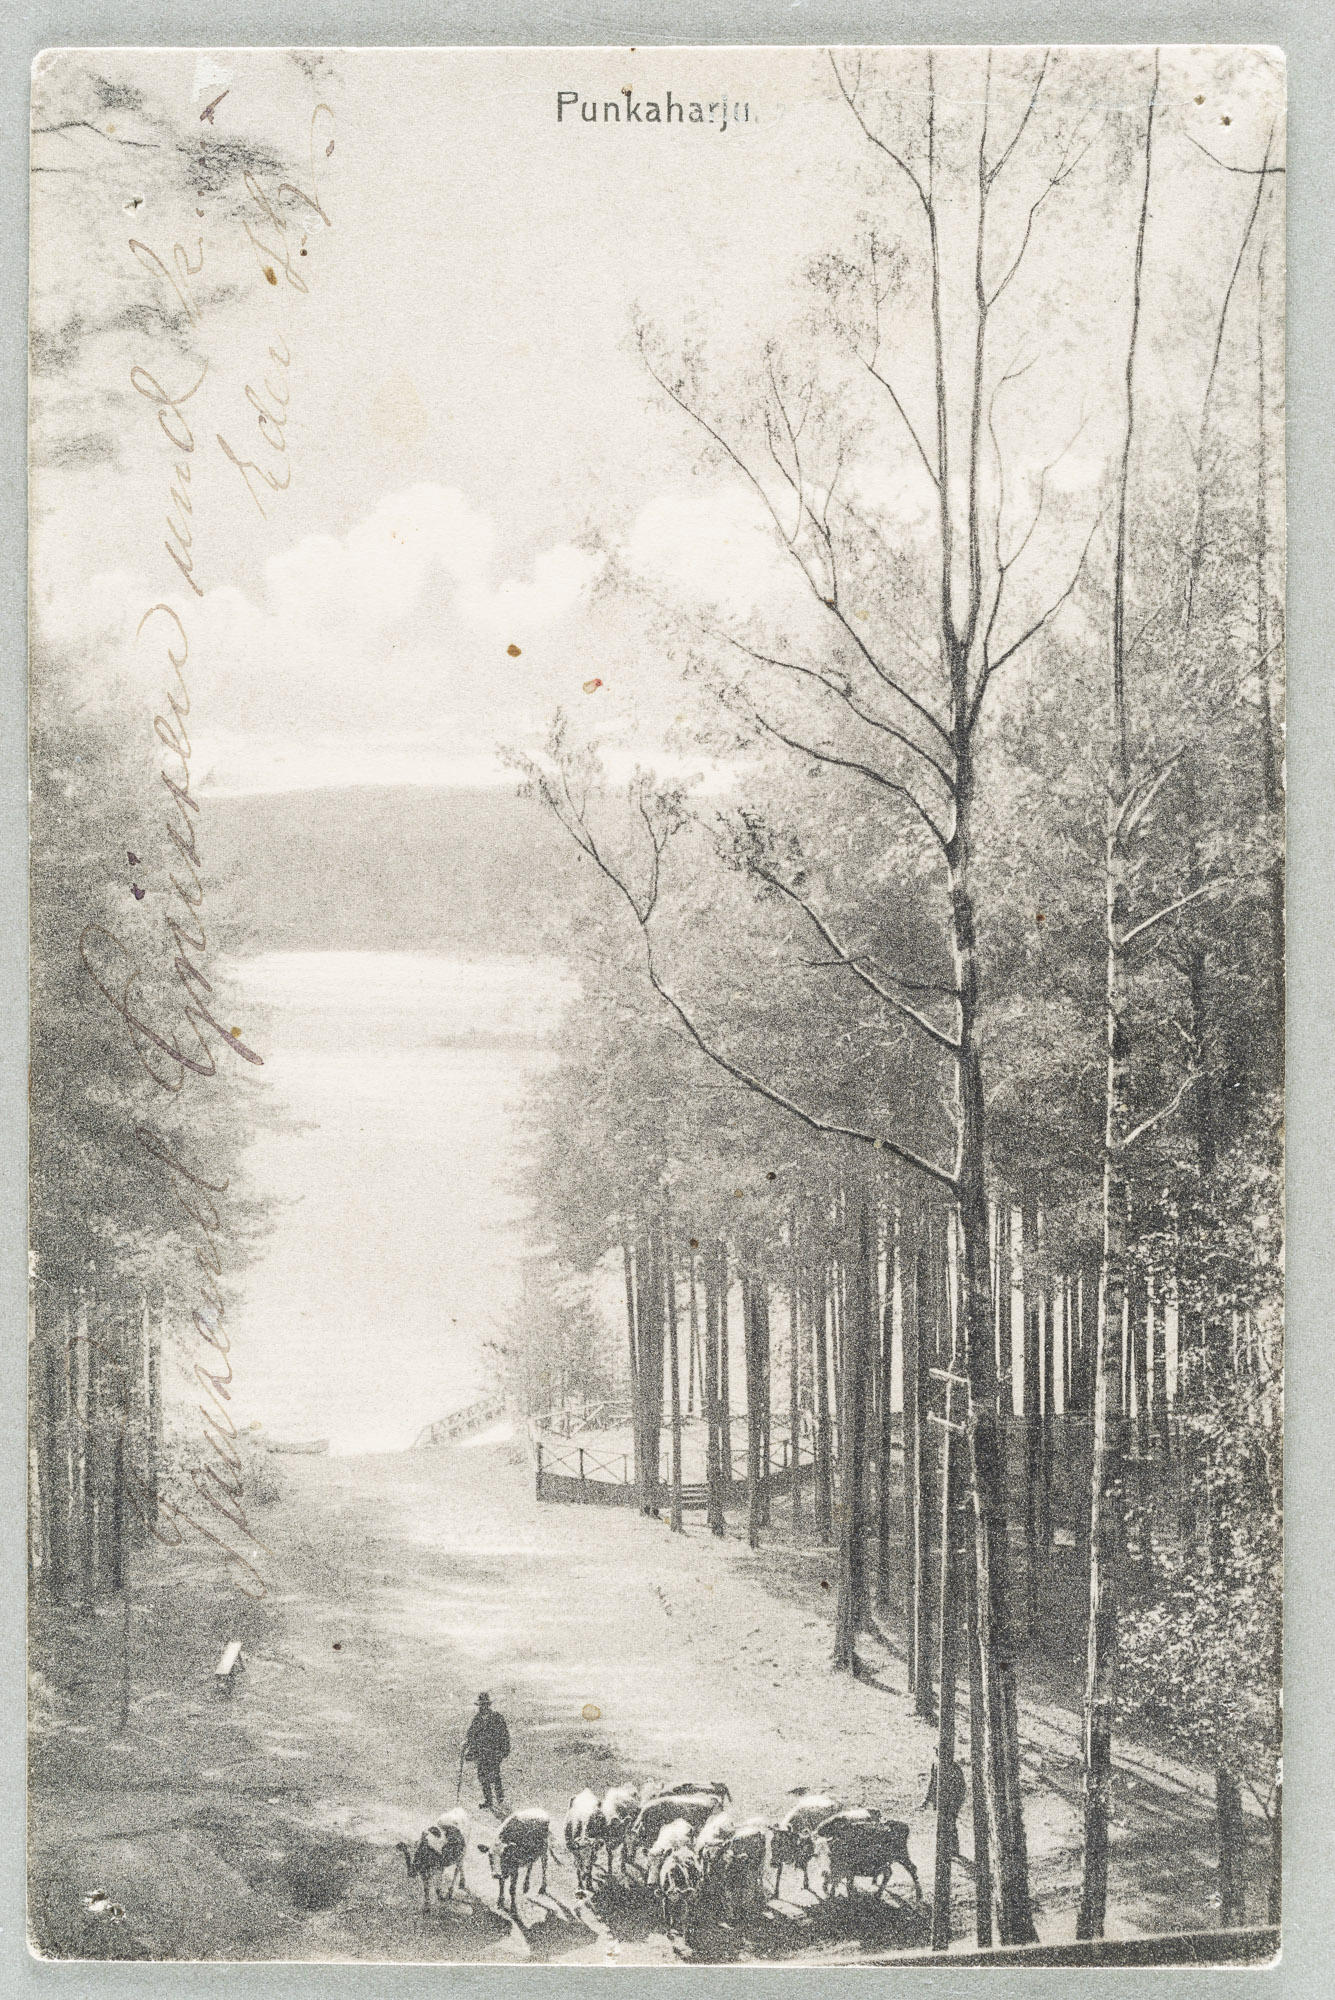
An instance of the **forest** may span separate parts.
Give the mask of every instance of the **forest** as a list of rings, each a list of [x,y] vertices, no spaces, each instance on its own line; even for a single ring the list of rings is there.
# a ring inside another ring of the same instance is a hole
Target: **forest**
[[[1201,142],[1179,59],[1137,58],[1101,98],[1062,76],[1068,55],[925,56],[909,89],[855,56],[830,57],[831,80],[867,150],[848,242],[806,269],[792,328],[758,340],[746,366],[636,321],[648,387],[698,475],[745,495],[789,583],[742,607],[669,592],[610,556],[606,587],[642,604],[650,644],[691,693],[673,748],[732,772],[723,788],[638,772],[613,784],[588,714],[557,713],[540,754],[514,753],[525,783],[584,861],[582,890],[562,918],[580,982],[559,1061],[531,1118],[531,1280],[505,1349],[545,1425],[628,1416],[637,1503],[683,1526],[683,1440],[701,1432],[709,1528],[759,1540],[775,1507],[838,1554],[834,1671],[857,1674],[859,1635],[902,1616],[911,1691],[938,1726],[938,1769],[955,1764],[958,1683],[969,1706],[980,1945],[1035,1938],[1018,1770],[1017,1657],[1057,1580],[1085,1631],[1082,1939],[1102,1937],[1108,1902],[1110,1789],[1116,1729],[1142,1723],[1214,1775],[1220,1923],[1242,1922],[1243,1795],[1264,1813],[1272,1845],[1269,1921],[1279,1918],[1283,933],[1281,159],[1274,124]],[[951,1825],[938,1816],[934,1944],[950,1940]],[[590,1301],[623,1287],[622,1333],[610,1342]],[[925,497],[917,519],[877,503],[906,479]],[[1076,440],[1096,432],[1093,477],[1064,477]]]

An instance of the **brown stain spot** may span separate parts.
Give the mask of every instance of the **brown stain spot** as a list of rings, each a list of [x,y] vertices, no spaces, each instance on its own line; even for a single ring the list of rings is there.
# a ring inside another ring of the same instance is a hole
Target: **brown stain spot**
[[[277,282],[275,271],[270,265],[263,267],[263,274],[267,282],[276,286]]]
[[[689,1247],[692,1249],[699,1249],[699,1244],[698,1239],[691,1238],[689,1241]]]
[[[521,648],[517,645],[512,643],[507,646],[507,654],[513,658],[521,657]]]
[[[821,1589],[828,1592],[830,1588],[828,1580],[822,1579],[820,1585]]]
[[[1204,95],[1200,94],[1195,97],[1194,102],[1198,105],[1202,105],[1205,100]]]
[[[242,1032],[239,1026],[234,1026],[230,1029],[230,1033],[234,1038],[239,1038]]]
[[[1227,127],[1231,125],[1231,117],[1225,114],[1221,119],[1221,124]]]
[[[333,1650],[338,1651],[342,1649],[342,1642],[333,1642]]]
[[[1041,925],[1045,922],[1045,914],[1040,912],[1041,913],[1036,913],[1035,920],[1036,924]]]
[[[770,1181],[776,1180],[777,1174],[775,1170],[769,1170],[766,1177]]]
[[[335,143],[332,138],[328,143],[325,150],[325,155],[327,158],[331,156],[335,147]]]
[[[596,1704],[586,1701],[581,1710],[582,1717],[585,1721],[592,1722],[597,1721],[601,1715],[601,1710]]]
[[[582,684],[582,691],[588,694],[593,694],[604,684],[600,678],[595,677],[587,681]]]

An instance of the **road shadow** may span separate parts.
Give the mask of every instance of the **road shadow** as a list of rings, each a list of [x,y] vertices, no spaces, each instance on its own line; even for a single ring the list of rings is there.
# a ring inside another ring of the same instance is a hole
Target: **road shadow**
[[[518,1913],[512,1920],[513,1926],[521,1935],[534,1962],[545,1962],[588,1942],[588,1933],[576,1910],[558,1899],[550,1891],[520,1899]]]
[[[828,1897],[817,1903],[809,1914],[808,1936],[820,1942],[854,1942],[875,1950],[911,1949],[930,1943],[931,1905],[902,1899],[893,1892],[882,1897],[870,1892],[855,1890],[853,1894]]]

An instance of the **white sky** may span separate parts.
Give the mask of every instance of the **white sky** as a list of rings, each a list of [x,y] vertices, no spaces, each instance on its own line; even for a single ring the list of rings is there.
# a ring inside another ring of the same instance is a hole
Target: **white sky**
[[[598,539],[666,596],[776,617],[793,598],[757,500],[721,471],[696,472],[697,438],[648,382],[628,333],[637,306],[677,341],[702,342],[725,378],[805,307],[794,280],[813,255],[853,245],[860,208],[916,254],[921,221],[903,187],[864,181],[870,157],[818,51],[491,51],[336,54],[313,82],[279,51],[155,55],[149,111],[117,110],[37,141],[34,297],[38,327],[78,314],[94,328],[76,367],[35,386],[34,601],[38,634],[86,661],[90,699],[130,678],[152,706],[164,688],[160,647],[133,639],[144,609],[163,597],[181,610],[191,635],[197,785],[231,792],[359,782],[476,783],[502,778],[496,745],[532,737],[560,701],[631,760],[700,697],[683,689],[649,611],[599,587]],[[1017,506],[1057,441],[1089,421],[1051,483],[1093,509],[1117,415],[1112,369],[1128,271],[1127,206],[1102,215],[1108,87],[1143,107],[1148,58],[1099,52],[1058,59],[1052,102],[1102,136],[1069,197],[1042,212],[1033,256],[1040,301],[997,323],[997,355],[1038,356],[1009,405],[1024,445],[1011,472]],[[1273,64],[1256,52],[1167,52],[1150,269],[1173,271],[1174,297],[1151,298],[1150,368],[1184,411],[1198,399],[1209,328],[1254,183],[1204,162],[1184,131],[1233,161],[1259,161],[1279,99]],[[322,98],[336,117],[319,125],[320,193],[334,227],[310,215],[305,295],[264,281],[233,202],[184,187],[167,135],[256,139],[304,161],[309,107]],[[136,365],[178,392],[209,364],[188,405],[199,601],[180,585],[161,545],[175,455],[128,378]],[[132,234],[169,259],[174,241],[202,242],[201,318],[190,357],[123,316],[164,289],[128,252]],[[612,100],[627,83],[638,98],[747,102],[751,118],[729,131],[555,123],[556,89]],[[910,542],[924,530],[929,490],[903,438],[887,430],[854,471],[861,498]],[[71,54],[39,84],[39,124],[86,113],[89,71],[129,83],[145,76],[135,53]],[[290,385],[286,459],[264,453],[244,392],[270,375]],[[291,465],[291,486],[258,510],[215,444],[219,434],[269,466]],[[943,144],[977,115],[979,59],[954,56]],[[1034,59],[1007,52],[995,72],[996,130],[1015,122]],[[890,343],[910,395],[922,386],[922,316],[904,315]],[[53,465],[52,443],[83,430],[110,438],[113,459]],[[891,90],[910,100],[922,79],[918,56],[885,57]],[[1021,180],[1000,225],[1019,227],[1032,183]],[[212,126],[200,128],[198,105],[226,88]],[[287,371],[265,359],[275,341],[291,350]]]

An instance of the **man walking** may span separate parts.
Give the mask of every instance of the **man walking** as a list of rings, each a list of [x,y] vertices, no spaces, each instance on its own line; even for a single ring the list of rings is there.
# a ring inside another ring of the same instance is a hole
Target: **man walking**
[[[475,1764],[483,1795],[479,1805],[486,1809],[504,1811],[501,1763],[511,1752],[510,1736],[504,1716],[492,1708],[489,1694],[483,1693],[477,1697],[477,1711],[471,1720],[463,1746],[463,1760]]]

